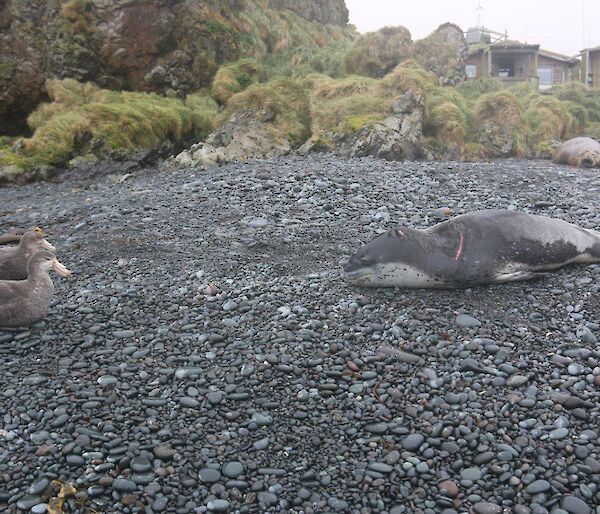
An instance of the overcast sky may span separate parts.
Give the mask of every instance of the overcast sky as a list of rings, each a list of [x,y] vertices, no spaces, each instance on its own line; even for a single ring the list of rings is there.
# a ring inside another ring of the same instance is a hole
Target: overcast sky
[[[409,29],[414,40],[425,37],[441,24],[447,22],[455,23],[465,30],[477,24],[477,7],[480,2],[483,9],[479,11],[482,24],[488,28],[500,32],[508,31],[509,38],[535,44],[540,44],[542,48],[572,56],[577,54],[584,47],[600,46],[600,0],[480,0],[396,0],[345,0],[350,13],[350,21],[361,32],[373,31],[387,25],[402,25]]]

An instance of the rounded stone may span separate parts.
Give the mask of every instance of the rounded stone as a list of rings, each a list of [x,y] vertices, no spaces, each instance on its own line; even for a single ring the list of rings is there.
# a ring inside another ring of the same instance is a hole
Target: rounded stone
[[[137,490],[137,485],[133,481],[126,479],[120,478],[116,478],[112,483],[112,488],[120,492],[133,492]]]
[[[418,449],[422,445],[426,438],[422,435],[417,433],[413,433],[402,439],[401,444],[403,448],[409,451],[413,451]]]
[[[223,475],[230,478],[236,478],[240,476],[244,473],[244,468],[241,462],[236,461],[232,461],[227,463],[223,465],[222,470]]]
[[[199,471],[199,478],[202,482],[207,483],[213,483],[218,482],[221,478],[221,473],[217,470],[208,468],[204,468]]]

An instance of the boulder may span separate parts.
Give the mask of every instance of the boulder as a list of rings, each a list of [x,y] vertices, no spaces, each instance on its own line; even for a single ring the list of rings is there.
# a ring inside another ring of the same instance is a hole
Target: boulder
[[[389,160],[413,160],[424,157],[422,141],[424,113],[425,109],[423,98],[410,91],[406,92],[395,100],[392,105],[393,114],[382,121],[366,125],[357,131],[350,134],[334,137],[334,150],[342,155],[354,157],[372,156]]]
[[[179,154],[167,163],[173,167],[206,166],[256,158],[264,158],[285,155],[291,151],[291,146],[289,141],[275,130],[270,122],[268,113],[246,110],[235,114],[222,126],[209,135],[205,142],[201,142],[194,145],[189,149]]]

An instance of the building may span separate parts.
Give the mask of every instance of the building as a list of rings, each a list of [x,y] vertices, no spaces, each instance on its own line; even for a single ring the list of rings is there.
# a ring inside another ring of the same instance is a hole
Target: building
[[[580,81],[595,89],[600,89],[600,46],[583,50],[581,51],[581,70]]]
[[[466,71],[467,77],[472,79],[476,78],[495,77],[507,84],[518,82],[528,82],[533,86],[542,89],[565,83],[572,79],[573,70],[579,63],[578,59],[541,49],[539,44],[530,44],[509,40],[506,35],[481,27],[469,29],[466,36],[469,47],[469,53],[466,65]]]

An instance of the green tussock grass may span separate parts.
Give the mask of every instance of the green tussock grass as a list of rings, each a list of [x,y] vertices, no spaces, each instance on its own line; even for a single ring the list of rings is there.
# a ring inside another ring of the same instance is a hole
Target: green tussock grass
[[[379,81],[368,77],[351,76],[343,79],[323,81],[316,85],[310,100],[310,107],[313,137],[324,137],[329,132],[340,134],[358,130],[368,124],[384,119],[391,111],[391,99],[389,95],[381,95],[378,89]]]
[[[293,76],[313,72],[317,72],[337,76],[343,73],[343,56],[346,49],[358,35],[352,26],[344,27],[336,25],[326,25],[314,23],[286,10],[268,10],[268,0],[247,0],[244,7],[231,22],[243,36],[241,43],[241,54],[261,60],[264,64],[264,72],[267,80],[279,76]]]
[[[411,60],[408,60],[397,66],[380,81],[380,89],[384,92],[402,94],[406,92],[410,92],[417,96],[427,97],[429,93],[439,88],[439,79],[432,73],[427,71],[415,62]]]
[[[385,27],[377,31],[364,34],[359,36],[348,50],[344,59],[347,73],[351,74],[367,76],[375,78],[381,78],[392,70],[401,62],[409,57],[411,42],[410,32],[404,27],[399,26],[395,27]]]
[[[514,95],[507,91],[502,90],[485,94],[478,98],[474,104],[473,109],[474,122],[477,128],[474,138],[475,142],[484,144],[490,140],[498,140],[510,136],[512,143],[510,151],[512,155],[522,155],[526,152],[527,130],[522,105]]]
[[[224,110],[217,118],[217,124],[221,125],[227,122],[235,113],[243,111],[253,111],[257,113],[265,113],[262,118],[269,121],[272,127],[290,142],[292,146],[299,146],[310,136],[309,97],[300,80],[288,78],[278,78],[263,84],[255,84],[243,91],[231,97]]]
[[[590,122],[584,129],[582,133],[586,136],[591,137],[599,141],[600,141],[600,122]]]
[[[583,107],[586,111],[590,122],[600,122],[600,90],[590,88],[584,84],[576,82],[572,82],[555,88],[550,92],[560,100],[573,102]]]
[[[316,85],[311,95],[311,112],[313,139],[323,138],[331,139],[330,134],[344,135],[383,120],[392,114],[392,105],[394,100],[408,93],[415,99],[423,102],[423,108],[426,114],[429,98],[437,91],[442,89],[439,85],[435,76],[412,61],[405,61],[381,79],[376,79],[365,76],[351,76],[335,80],[323,80]]]
[[[333,77],[343,77],[346,73],[344,58],[347,47],[347,41],[333,41],[325,47],[313,48],[288,48],[269,55],[265,58],[264,74],[267,80],[279,76],[293,77],[316,73],[324,74]]]
[[[572,128],[574,122],[566,103],[553,96],[533,93],[524,98],[524,102],[526,107],[525,118],[528,126],[527,143],[533,154],[541,156],[546,156],[550,153],[554,143],[572,136],[573,132]]]
[[[461,94],[462,96],[471,101],[475,101],[479,97],[485,94],[490,93],[497,92],[503,89],[502,82],[496,78],[485,78],[479,79],[469,80],[458,86],[457,89]]]
[[[205,137],[213,126],[212,122],[218,109],[213,99],[191,95],[184,101],[173,98],[167,98],[154,94],[109,91],[103,90],[92,84],[81,84],[71,79],[48,81],[47,90],[52,102],[42,105],[29,116],[28,123],[34,132],[30,138],[22,139],[21,153],[7,152],[0,156],[0,165],[16,164],[27,168],[37,164],[63,165],[76,154],[84,153],[80,147],[90,141],[95,141],[99,147],[110,150],[127,151],[156,148],[166,141],[176,142],[187,136]]]
[[[469,113],[460,102],[454,102],[450,99],[440,99],[431,106],[426,126],[426,131],[431,134],[441,143],[448,147],[456,148],[459,154],[462,154],[464,146],[467,142],[469,135]]]
[[[262,67],[255,59],[247,58],[236,62],[220,67],[213,80],[211,90],[211,94],[214,99],[221,104],[225,104],[233,95],[242,91],[251,85],[259,81],[260,75],[262,72]]]
[[[463,31],[458,26],[448,23],[441,26],[428,36],[414,43],[411,49],[411,58],[413,59],[425,69],[436,74],[437,76],[449,79],[454,83],[461,81],[464,76],[464,65],[457,65],[456,55],[465,50],[466,44],[462,38]],[[447,34],[451,34],[456,33],[456,38],[446,39]]]

